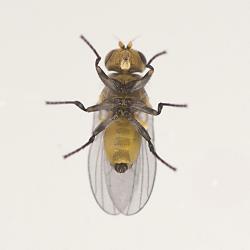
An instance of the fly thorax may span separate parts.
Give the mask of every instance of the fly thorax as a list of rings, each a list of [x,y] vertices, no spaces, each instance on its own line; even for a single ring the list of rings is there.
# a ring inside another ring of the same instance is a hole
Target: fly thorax
[[[120,106],[122,107],[118,107],[116,113],[118,116],[118,117],[123,118],[127,118],[131,117],[131,113],[129,109],[130,108],[124,107]]]
[[[116,105],[116,106],[120,106],[127,107],[128,109],[129,105],[131,105],[132,104],[134,100],[133,99],[126,96],[120,96],[122,97],[118,96],[120,97],[115,97],[112,99],[112,103]]]

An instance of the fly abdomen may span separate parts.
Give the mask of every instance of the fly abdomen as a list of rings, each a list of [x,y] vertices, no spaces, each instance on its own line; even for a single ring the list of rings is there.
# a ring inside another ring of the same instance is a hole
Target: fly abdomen
[[[112,156],[114,162],[126,162],[127,164],[127,161],[130,161],[130,156],[128,150],[125,150],[119,149],[115,151],[114,152]],[[120,160],[123,159],[123,161]]]
[[[129,133],[130,132],[129,129],[128,129],[121,124],[118,123],[117,125],[118,125],[116,129],[117,134],[122,135],[124,135],[125,133],[125,135]]]
[[[116,172],[121,173],[122,173],[126,172],[128,168],[128,164],[124,163],[116,163],[114,167],[116,171]]]
[[[117,136],[117,138],[115,140],[114,145],[118,147],[126,147],[130,146],[131,142],[131,140],[129,138],[125,137],[121,137]]]
[[[136,130],[133,125],[131,125],[127,119],[120,118],[112,123],[105,131],[104,138],[104,147],[107,158],[112,166],[121,166],[118,164],[127,164],[128,167],[131,167],[136,159],[139,153],[141,142],[141,138]]]

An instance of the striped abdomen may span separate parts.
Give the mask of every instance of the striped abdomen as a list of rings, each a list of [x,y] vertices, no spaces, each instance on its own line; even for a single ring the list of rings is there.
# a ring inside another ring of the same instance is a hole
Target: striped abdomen
[[[140,136],[136,130],[133,125],[130,124],[128,120],[122,118],[115,121],[105,130],[104,137],[104,147],[107,158],[112,166],[114,166],[117,164],[124,163],[131,167],[134,161],[136,160],[140,150],[141,140]]]

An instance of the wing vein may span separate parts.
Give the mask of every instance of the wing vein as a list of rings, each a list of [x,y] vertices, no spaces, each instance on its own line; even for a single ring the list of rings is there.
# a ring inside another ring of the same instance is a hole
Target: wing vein
[[[94,192],[96,195],[97,189],[97,171],[99,158],[101,146],[101,143],[99,143],[97,155],[97,158],[95,166],[95,188]]]
[[[141,207],[141,203],[142,199],[143,190],[144,174],[144,148],[142,144],[141,146],[141,186],[140,199],[140,203],[139,207]]]
[[[147,184],[148,182],[147,189],[147,196],[151,195],[150,194],[149,189],[150,184],[149,186],[149,174],[150,176],[149,163],[148,154],[146,150],[146,154],[147,168],[147,173],[148,171],[147,178]],[[148,147],[146,146],[148,145],[144,144],[145,147]]]
[[[104,178],[103,173],[103,167],[101,167],[100,171],[101,169],[101,190],[102,204],[103,208],[104,206],[104,199],[103,184],[103,176]],[[103,162],[103,155],[104,151],[102,151],[101,158],[101,162]],[[102,140],[101,143],[99,144],[102,144]]]

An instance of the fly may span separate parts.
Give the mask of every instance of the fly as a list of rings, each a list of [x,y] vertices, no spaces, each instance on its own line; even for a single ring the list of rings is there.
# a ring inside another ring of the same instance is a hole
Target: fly
[[[154,72],[154,68],[151,64],[154,59],[166,53],[166,51],[162,51],[154,56],[147,62],[145,56],[140,51],[132,49],[132,41],[126,47],[120,40],[119,48],[113,50],[108,53],[105,59],[105,65],[108,71],[112,71],[113,73],[106,75],[99,65],[101,58],[97,51],[85,37],[81,35],[81,38],[90,48],[96,54],[95,68],[101,80],[105,86],[101,93],[97,104],[86,108],[80,101],[66,101],[46,102],[46,104],[73,104],[85,112],[94,112],[94,117],[92,134],[88,141],[80,147],[64,156],[66,158],[80,151],[91,144],[88,162],[89,177],[92,191],[96,200],[99,205],[106,213],[114,215],[118,214],[131,215],[140,211],[146,204],[151,194],[154,183],[156,171],[156,158],[172,170],[176,171],[176,168],[169,164],[161,157],[157,153],[154,146],[154,140],[153,117],[160,114],[164,106],[175,107],[187,107],[186,104],[159,103],[157,110],[153,109],[150,104],[148,96],[144,88]],[[148,70],[144,76],[139,75],[147,68]]]

